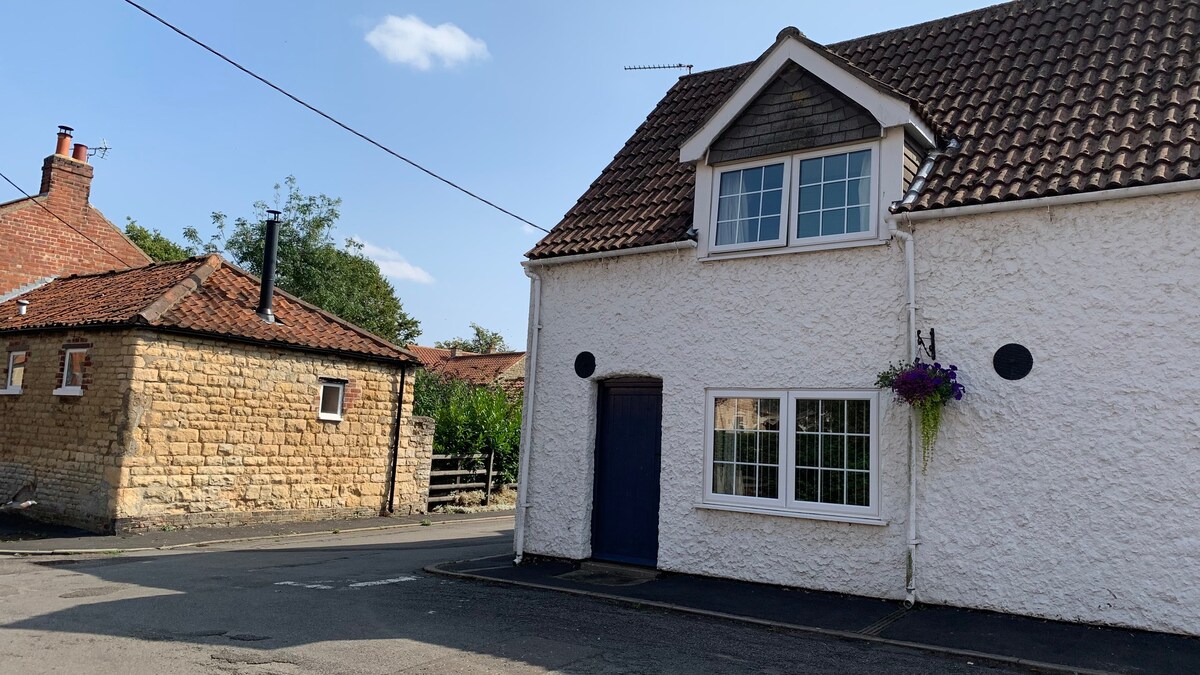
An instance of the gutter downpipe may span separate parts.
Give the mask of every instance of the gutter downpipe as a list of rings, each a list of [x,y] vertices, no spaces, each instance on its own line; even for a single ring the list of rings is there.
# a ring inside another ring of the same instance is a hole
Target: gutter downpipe
[[[912,608],[917,602],[916,572],[918,547],[921,543],[918,537],[917,518],[918,474],[919,421],[917,411],[913,410],[910,414],[909,470],[909,483],[906,584],[905,608]],[[906,297],[908,340],[908,361],[913,362],[918,356],[916,311],[915,242],[912,232],[897,229],[897,216],[894,212],[885,217],[891,236],[900,240],[904,248],[906,272]],[[935,149],[928,154],[909,188],[900,202],[892,208],[913,203],[927,182],[936,162],[944,153]],[[958,143],[952,139],[948,145],[951,150],[957,147]]]
[[[541,278],[531,265],[525,265],[525,274],[531,279],[530,302],[530,320],[527,337],[527,356],[519,458],[517,510],[515,516],[514,533],[515,565],[521,564],[523,558],[525,526],[527,511],[530,506],[528,494],[530,455],[532,440],[533,418],[535,407],[538,342],[540,331]]]
[[[408,368],[407,364],[401,368],[397,409],[394,425],[394,434],[390,446],[390,479],[388,487],[388,495],[387,512],[390,514],[394,513],[395,490],[395,484],[398,471],[398,448],[401,435],[403,406]]]

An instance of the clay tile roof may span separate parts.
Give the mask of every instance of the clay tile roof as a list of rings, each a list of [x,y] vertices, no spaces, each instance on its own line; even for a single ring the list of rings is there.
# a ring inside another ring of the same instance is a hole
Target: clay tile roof
[[[451,357],[451,350],[411,345],[406,348],[420,359],[421,363],[428,371],[446,377],[465,381],[479,385],[489,385],[495,383],[499,376],[524,358],[526,352],[511,352],[480,354],[458,351],[456,356]]]
[[[416,362],[416,358],[405,350],[277,289],[274,307],[277,323],[264,323],[256,314],[260,280],[214,254],[175,262],[154,264],[133,269],[57,279],[0,304],[0,333],[29,330],[113,326],[136,326],[265,344],[277,347],[319,351],[393,361]],[[18,299],[29,302],[25,316],[18,313]]]
[[[959,141],[959,147],[939,160],[922,192],[905,209],[917,211],[1200,179],[1200,3],[1171,0],[1021,0],[826,46],[829,51],[910,100],[941,134]],[[526,255],[534,259],[630,248],[682,241],[691,225],[695,170],[678,162],[679,147],[735,89],[754,64],[748,63],[681,77],[560,223]]]

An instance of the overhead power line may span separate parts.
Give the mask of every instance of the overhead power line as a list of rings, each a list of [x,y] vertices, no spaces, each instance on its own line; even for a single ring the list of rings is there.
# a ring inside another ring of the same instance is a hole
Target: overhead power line
[[[120,262],[128,267],[136,267],[139,265],[131,264],[122,258],[114,252],[90,237],[52,211],[44,204],[36,199],[1,172],[0,177],[2,179],[53,217],[84,238]]]
[[[337,126],[398,159],[453,188],[519,221],[544,232],[550,231],[463,187],[389,148],[380,142],[340,121],[329,114],[308,103],[185,32],[132,0],[122,0],[181,36],[246,74]]]

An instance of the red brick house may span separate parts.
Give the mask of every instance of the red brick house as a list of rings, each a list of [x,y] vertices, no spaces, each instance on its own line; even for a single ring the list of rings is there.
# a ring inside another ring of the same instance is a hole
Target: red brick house
[[[153,262],[97,209],[89,203],[93,169],[88,163],[88,148],[80,143],[71,148],[72,128],[59,126],[56,152],[44,160],[39,194],[0,204],[0,242],[4,243],[4,260],[0,268],[0,301],[12,296],[15,292],[66,274],[81,274],[142,266]]]
[[[511,393],[523,391],[525,368],[525,352],[497,352],[480,354],[457,349],[447,349],[410,345],[407,349],[420,359],[423,367],[430,372],[446,378],[465,381],[478,386],[498,386]]]

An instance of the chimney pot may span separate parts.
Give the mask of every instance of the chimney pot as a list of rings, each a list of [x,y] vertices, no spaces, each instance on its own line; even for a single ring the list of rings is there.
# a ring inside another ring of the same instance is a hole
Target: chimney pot
[[[450,358],[456,358],[457,356],[458,348],[453,346],[450,350]]]
[[[275,323],[275,316],[273,310],[273,299],[277,254],[279,219],[280,211],[274,210],[267,210],[268,218],[265,224],[264,251],[260,292],[260,300],[256,313],[265,323]]]
[[[87,163],[88,157],[88,148],[85,144],[75,143],[72,153],[72,158],[83,163]]]
[[[28,300],[17,300],[18,311],[18,315],[22,316],[26,315],[28,305],[30,304]]]
[[[73,128],[61,124],[58,128],[56,149],[54,154],[64,156],[68,156],[72,138]]]

